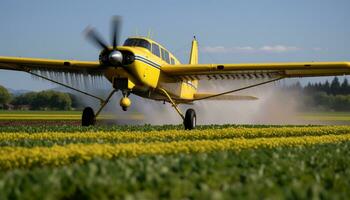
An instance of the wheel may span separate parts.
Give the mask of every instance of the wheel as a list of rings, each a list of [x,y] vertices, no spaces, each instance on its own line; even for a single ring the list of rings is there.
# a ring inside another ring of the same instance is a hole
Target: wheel
[[[91,107],[87,107],[83,110],[82,119],[82,126],[90,126],[95,124],[95,115],[93,109]]]
[[[185,130],[191,130],[195,128],[196,124],[196,114],[194,109],[188,109],[186,112],[184,122]]]

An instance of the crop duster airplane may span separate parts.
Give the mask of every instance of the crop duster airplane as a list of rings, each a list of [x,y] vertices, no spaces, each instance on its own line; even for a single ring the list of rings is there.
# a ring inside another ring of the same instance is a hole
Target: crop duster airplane
[[[272,82],[286,78],[299,77],[332,76],[350,74],[350,62],[307,62],[232,64],[198,64],[198,45],[195,37],[192,42],[192,47],[188,64],[181,64],[179,60],[163,46],[148,37],[128,37],[123,45],[119,45],[119,40],[121,24],[121,17],[112,17],[112,46],[108,46],[94,29],[90,28],[86,30],[86,36],[102,49],[99,55],[99,60],[95,62],[70,60],[60,60],[14,57],[0,57],[0,69],[22,71],[53,82],[100,100],[101,105],[96,114],[91,107],[87,107],[83,110],[82,119],[82,126],[94,125],[97,117],[116,91],[121,91],[123,96],[120,101],[120,105],[125,112],[132,102],[127,96],[134,94],[141,97],[170,103],[182,118],[185,129],[193,129],[196,125],[196,112],[192,109],[188,109],[184,115],[178,108],[178,104],[191,104],[196,101],[208,99],[223,100],[252,100],[256,97],[229,95],[232,93]],[[46,76],[41,72],[48,72],[77,75],[89,75],[84,77],[105,76],[112,85],[113,89],[106,100],[68,85]],[[205,81],[215,82],[215,80],[234,80],[237,79],[260,79],[259,83],[221,93],[198,93],[197,89],[200,82]]]

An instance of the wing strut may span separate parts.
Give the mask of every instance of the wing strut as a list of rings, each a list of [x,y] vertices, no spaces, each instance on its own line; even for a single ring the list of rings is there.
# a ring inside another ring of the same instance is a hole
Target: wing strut
[[[262,85],[276,81],[283,79],[285,77],[281,77],[274,79],[260,83],[251,85],[237,89],[232,90],[225,92],[209,96],[205,97],[192,100],[192,102],[195,101],[197,101],[211,98],[227,94],[240,91],[243,90],[251,88]]]
[[[24,71],[30,74],[41,78],[57,84],[65,87],[78,92],[94,98],[99,100],[102,103],[104,103],[105,100],[101,98],[91,94],[75,88],[70,86],[56,81],[48,78],[44,76],[34,73],[30,71]]]
[[[163,93],[164,93],[164,94],[168,99],[174,108],[181,117],[184,121],[185,120],[185,116],[183,114],[179,109],[177,105],[165,89],[161,88],[158,89]]]

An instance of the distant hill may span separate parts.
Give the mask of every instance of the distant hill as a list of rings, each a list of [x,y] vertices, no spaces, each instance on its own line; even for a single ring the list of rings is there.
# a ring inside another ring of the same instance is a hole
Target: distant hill
[[[9,88],[6,88],[9,92],[10,93],[14,96],[18,96],[25,93],[32,92],[31,90],[27,90],[21,89],[17,90]]]

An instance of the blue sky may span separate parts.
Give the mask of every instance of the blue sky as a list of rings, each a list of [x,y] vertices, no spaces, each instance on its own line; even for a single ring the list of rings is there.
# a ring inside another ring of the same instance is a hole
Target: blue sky
[[[122,35],[122,39],[135,34],[147,35],[148,31],[152,30],[152,38],[163,44],[183,62],[187,62],[191,39],[195,33],[198,39],[200,47],[200,63],[211,63],[273,62],[282,61],[350,61],[350,0],[263,0],[235,0],[216,1],[184,0],[171,1],[161,0],[139,1],[131,0],[125,1],[107,0],[103,1],[85,0],[66,1],[34,0],[30,1],[8,0],[1,0],[0,5],[0,55],[7,56],[37,57],[59,59],[94,60],[98,58],[98,50],[83,37],[82,32],[88,25],[93,25],[109,40],[109,28],[111,15],[122,15],[124,20]],[[0,70],[0,85],[15,89],[41,90],[56,86],[43,81],[33,80],[29,74]]]

